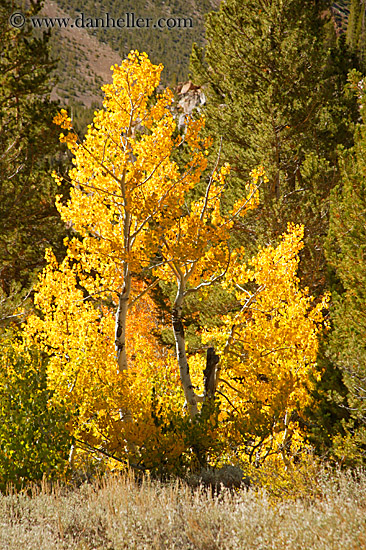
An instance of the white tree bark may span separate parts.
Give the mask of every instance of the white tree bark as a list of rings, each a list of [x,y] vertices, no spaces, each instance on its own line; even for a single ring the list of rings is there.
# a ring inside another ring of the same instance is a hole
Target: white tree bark
[[[186,352],[185,338],[184,329],[182,321],[182,309],[184,297],[184,283],[181,279],[178,284],[178,290],[172,311],[172,321],[174,334],[176,345],[176,350],[179,367],[181,381],[189,413],[192,419],[197,415],[198,411],[197,403],[203,401],[203,397],[195,394],[190,375],[188,362]]]
[[[123,286],[122,291],[119,297],[119,301],[115,321],[115,346],[117,357],[116,357],[120,372],[127,370],[128,366],[127,362],[126,345],[126,333],[127,315],[131,293],[132,277],[129,268],[128,262],[125,260],[123,263]],[[130,233],[131,216],[126,193],[126,179],[127,169],[125,168],[123,172],[120,184],[121,193],[123,198],[123,207],[124,211],[123,222],[124,248],[125,253],[130,252],[130,244],[131,246]],[[131,109],[129,126],[127,130],[124,145],[125,150],[128,150],[130,154],[130,161],[134,163],[131,146],[128,140],[131,136],[132,132],[133,118],[133,111]]]

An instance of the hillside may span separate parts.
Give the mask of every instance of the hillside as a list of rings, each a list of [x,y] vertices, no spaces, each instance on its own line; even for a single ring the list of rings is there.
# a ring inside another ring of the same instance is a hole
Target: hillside
[[[54,29],[51,40],[53,56],[59,61],[56,75],[57,83],[52,93],[52,99],[59,99],[63,104],[72,101],[77,101],[88,107],[95,103],[99,103],[101,98],[101,84],[111,80],[111,73],[110,68],[112,64],[120,63],[121,59],[118,53],[112,49],[109,45],[101,43],[85,29],[65,28],[61,29]],[[55,2],[47,0],[41,14],[48,17],[67,17],[68,13],[61,9]]]
[[[150,28],[103,28],[93,29],[69,27],[65,28],[54,28],[52,35],[52,54],[59,59],[57,72],[58,82],[53,93],[53,98],[59,98],[64,104],[77,101],[88,107],[101,99],[100,85],[110,79],[110,66],[115,63],[119,63],[132,48],[147,52],[152,61],[156,63],[162,62],[165,67],[162,78],[164,84],[174,85],[178,82],[187,79],[189,60],[193,41],[202,44],[204,40],[204,14],[218,7],[220,0],[178,0],[167,2],[160,0],[156,2],[138,0],[132,3],[125,0],[117,4],[114,0],[107,0],[102,7],[92,0],[88,0],[81,6],[79,0],[46,0],[41,16],[74,19],[82,13],[85,20],[108,17],[116,20],[120,17],[142,17],[151,19]],[[166,25],[166,20],[171,25],[181,26],[183,28],[158,28],[157,21],[163,18],[161,25]]]
[[[338,32],[342,33],[346,31],[347,24],[349,13],[350,4],[350,0],[338,0],[334,2],[332,7],[333,15]]]
[[[57,17],[74,19],[82,14],[86,23],[84,28],[54,28],[52,35],[52,48],[54,57],[59,59],[57,72],[58,82],[53,92],[53,98],[67,104],[79,103],[87,107],[100,103],[101,97],[100,86],[111,79],[110,65],[117,63],[132,49],[146,51],[153,62],[165,64],[161,82],[172,86],[188,78],[189,59],[193,42],[204,44],[204,15],[219,6],[221,0],[174,0],[164,1],[138,0],[134,2],[124,0],[118,4],[113,0],[106,0],[102,7],[91,0],[87,0],[82,4],[77,0],[46,0],[41,14],[46,17]],[[115,20],[128,14],[130,19],[139,17],[151,19],[149,28],[86,28],[88,20],[106,19],[106,15]],[[339,33],[345,32],[349,11],[350,0],[337,0],[333,5],[333,17]],[[172,25],[178,17],[181,22],[174,23],[186,28],[154,28],[159,18],[173,18]]]

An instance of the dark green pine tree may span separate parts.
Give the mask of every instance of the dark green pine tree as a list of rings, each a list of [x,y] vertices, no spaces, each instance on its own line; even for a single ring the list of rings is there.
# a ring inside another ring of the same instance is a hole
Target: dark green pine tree
[[[330,228],[327,240],[327,254],[329,262],[341,284],[343,291],[333,293],[333,306],[331,314],[333,325],[328,355],[342,370],[344,383],[348,391],[347,400],[343,403],[351,418],[347,425],[347,434],[340,449],[335,446],[335,452],[352,462],[365,461],[366,457],[366,93],[365,84],[360,74],[354,71],[352,75],[352,81],[360,100],[362,121],[356,128],[354,147],[348,151],[343,151],[341,158],[342,179],[340,185],[334,189],[331,199],[331,207]]]
[[[350,2],[346,33],[347,43],[353,48],[357,47],[358,42],[360,33],[360,18],[361,13],[360,6],[361,8],[360,0],[351,0]]]
[[[325,1],[281,0],[225,0],[218,11],[208,15],[206,22],[207,45],[203,51],[194,46],[191,59],[192,76],[195,83],[203,85],[207,96],[206,116],[208,133],[223,141],[221,158],[232,165],[231,190],[233,196],[242,194],[251,170],[258,165],[263,165],[269,178],[268,186],[261,188],[261,206],[246,217],[245,226],[237,225],[236,235],[252,254],[260,244],[274,242],[286,229],[288,221],[305,224],[306,236],[300,275],[313,294],[321,293],[326,285],[323,245],[328,226],[329,194],[337,182],[336,147],[340,143],[348,147],[352,144],[352,128],[349,123],[357,117],[357,110],[354,100],[346,100],[342,94],[348,71],[355,62],[343,40],[337,42],[327,11],[329,3]]]
[[[49,34],[34,36],[29,28],[20,29],[11,28],[8,17],[15,11],[22,11],[12,0],[0,0],[0,22],[1,26],[0,43],[0,246],[0,326],[13,318],[14,309],[29,292],[37,270],[44,266],[44,248],[51,246],[60,251],[65,230],[54,205],[56,192],[60,192],[51,176],[52,165],[63,159],[58,138],[58,128],[51,122],[57,111],[57,105],[49,100],[51,82],[50,77],[54,64],[49,56],[48,47]],[[32,2],[28,15],[36,13],[41,8],[41,1]]]
[[[366,34],[365,36],[366,28],[366,4],[365,0],[351,0],[346,32],[347,42],[350,47],[356,54],[359,58],[363,71],[366,63],[365,55],[366,51]]]

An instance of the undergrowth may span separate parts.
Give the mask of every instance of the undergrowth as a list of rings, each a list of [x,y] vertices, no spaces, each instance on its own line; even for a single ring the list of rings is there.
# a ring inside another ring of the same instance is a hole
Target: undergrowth
[[[320,468],[316,475],[308,476],[308,491],[303,490],[301,496],[272,493],[269,489],[247,488],[240,490],[223,489],[214,496],[203,487],[193,488],[179,480],[162,483],[145,477],[137,481],[132,473],[104,477],[76,488],[47,483],[31,486],[19,493],[9,490],[7,495],[0,496],[0,550],[140,550],[144,549],[255,550],[285,549],[292,550],[358,550],[366,548],[366,474],[361,471],[355,473],[333,472]]]

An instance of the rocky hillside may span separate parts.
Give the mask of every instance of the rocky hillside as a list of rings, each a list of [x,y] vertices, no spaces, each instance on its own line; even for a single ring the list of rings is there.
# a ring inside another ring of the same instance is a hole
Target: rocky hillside
[[[188,77],[189,58],[193,42],[204,44],[204,14],[218,7],[220,0],[178,0],[166,2],[159,0],[155,2],[139,0],[132,3],[124,0],[117,3],[113,0],[106,0],[102,6],[91,0],[85,0],[82,4],[77,0],[45,0],[42,16],[47,17],[69,19],[68,28],[61,28],[55,23],[52,33],[52,51],[59,60],[57,73],[58,81],[52,96],[67,104],[78,102],[88,107],[99,102],[101,98],[100,85],[110,79],[110,65],[117,63],[132,49],[146,51],[154,63],[162,62],[165,68],[162,77],[163,83],[174,86]],[[105,23],[118,20],[119,17],[130,23],[129,28],[113,28],[113,22],[109,28],[102,27]],[[149,27],[140,28],[135,24],[139,17],[145,21],[149,18]]]
[[[56,77],[56,85],[52,94],[52,99],[58,99],[65,104],[78,102],[87,107],[100,103],[101,97],[101,85],[111,80],[111,65],[122,62],[118,52],[112,49],[109,45],[102,43],[85,29],[70,28],[54,28],[51,41],[53,55],[58,61]],[[41,15],[54,18],[66,18],[70,15],[60,8],[55,1],[46,0]]]
[[[349,15],[350,0],[338,0],[334,2],[332,7],[333,17],[337,28],[339,33],[345,32],[346,30],[348,17]]]

